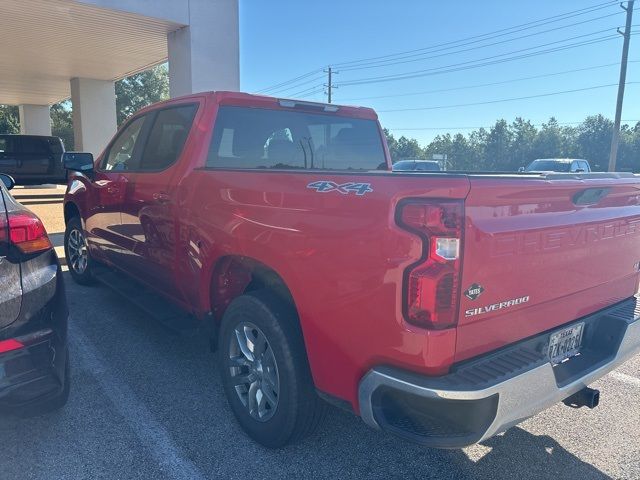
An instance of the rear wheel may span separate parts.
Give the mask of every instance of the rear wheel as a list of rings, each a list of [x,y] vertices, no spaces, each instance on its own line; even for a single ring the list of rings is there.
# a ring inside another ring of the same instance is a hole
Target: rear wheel
[[[232,302],[225,312],[220,330],[218,354],[223,385],[231,408],[241,426],[251,438],[267,447],[277,448],[300,440],[312,432],[321,420],[326,407],[315,391],[309,369],[304,345],[294,309],[268,292],[260,291],[240,296]]]
[[[64,246],[66,260],[69,271],[74,281],[82,285],[87,285],[92,284],[94,280],[91,271],[91,264],[85,234],[79,217],[74,217],[69,220],[65,231]]]

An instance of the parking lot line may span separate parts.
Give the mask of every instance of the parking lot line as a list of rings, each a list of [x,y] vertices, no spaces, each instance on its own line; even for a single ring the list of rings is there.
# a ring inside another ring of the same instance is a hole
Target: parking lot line
[[[635,377],[627,374],[616,371],[610,372],[610,376],[618,380],[628,384],[635,385],[640,387],[640,378]]]
[[[137,398],[134,392],[124,383],[114,376],[101,358],[99,353],[88,338],[74,325],[70,341],[80,359],[79,364],[89,371],[98,383],[105,396],[111,401],[114,407],[123,418],[142,444],[149,452],[159,465],[164,466],[168,478],[179,480],[204,480],[205,476],[194,464],[187,459],[183,458],[166,429],[155,419],[153,415]]]

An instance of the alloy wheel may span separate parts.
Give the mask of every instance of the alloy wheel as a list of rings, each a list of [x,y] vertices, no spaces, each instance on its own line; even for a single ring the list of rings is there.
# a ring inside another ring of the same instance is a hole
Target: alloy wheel
[[[88,262],[88,252],[85,238],[83,233],[77,229],[72,229],[68,236],[67,250],[69,257],[70,267],[78,274],[82,275],[86,270]]]
[[[230,339],[229,352],[229,365],[231,380],[238,397],[253,419],[263,422],[268,421],[275,414],[278,404],[280,384],[278,370],[274,354],[264,333],[255,324],[248,322],[241,322],[236,326]]]

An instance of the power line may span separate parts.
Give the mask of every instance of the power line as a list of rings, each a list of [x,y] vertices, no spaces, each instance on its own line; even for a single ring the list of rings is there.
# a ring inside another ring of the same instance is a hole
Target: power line
[[[514,33],[512,30],[519,31],[534,28],[558,21],[564,20],[589,13],[616,5],[619,1],[608,1],[599,4],[537,20],[479,35],[468,37],[455,41],[451,41],[417,49],[380,56],[371,57],[364,59],[338,63],[334,65],[340,67],[353,66],[351,65],[369,61],[379,60],[392,57],[443,47],[473,40],[477,41],[482,38],[486,40]]]
[[[464,107],[500,103],[513,101],[524,100],[553,96],[592,90],[610,87],[614,86],[618,86],[618,82],[613,84],[608,84],[568,90],[519,97],[515,97],[488,101],[459,104],[445,105],[422,107],[415,107],[398,109],[378,110],[378,112],[383,113],[432,110],[451,108]],[[636,84],[640,83],[640,81],[636,82],[627,82],[627,85]]]
[[[350,101],[371,100],[387,98],[393,98],[411,96],[416,96],[428,94],[463,90],[479,88],[483,87],[500,85],[535,79],[543,78],[599,69],[607,67],[618,66],[619,62],[604,64],[588,67],[549,73],[494,82],[456,87],[446,88],[398,94],[371,96],[367,97],[348,98],[341,101]],[[631,61],[628,63],[640,63],[640,61]]]
[[[305,96],[313,94],[312,89],[314,91],[319,89],[319,91],[323,91],[323,86],[321,85],[316,84],[311,87],[301,91],[288,95],[289,97],[293,98],[297,98],[301,96]],[[310,91],[312,93],[306,93]]]
[[[427,52],[419,54],[415,54],[404,57],[399,57],[399,59],[382,63],[378,62],[374,62],[357,66],[342,68],[342,71],[347,71],[360,70],[374,68],[379,68],[396,65],[421,61],[462,53],[507,43],[544,34],[595,21],[614,16],[619,16],[620,12],[614,13],[574,23],[536,32],[491,43],[482,45],[477,45],[477,41],[466,43],[452,47],[436,50],[433,52]],[[460,47],[468,45],[473,45],[475,46],[457,51],[441,53],[436,55],[422,56],[428,53],[433,53]]]
[[[507,62],[565,50],[584,46],[619,38],[617,34],[599,37],[594,39],[561,46],[506,58],[499,58],[517,53],[554,44],[562,43],[575,38],[583,37],[595,34],[591,33],[567,39],[505,53],[474,60],[456,63],[434,68],[390,75],[362,78],[340,83],[339,86],[348,86],[387,82],[421,77],[454,72]]]
[[[530,22],[483,34],[465,38],[432,46],[400,53],[364,59],[348,62],[343,62],[339,65],[352,65],[363,61],[376,60],[393,57],[399,55],[421,51],[430,50],[439,47],[458,44],[470,40],[484,38],[484,40],[489,40],[498,36],[515,33],[520,30],[534,28],[556,21],[564,20],[596,11],[618,3],[617,1],[612,0],[601,3],[580,9]],[[293,78],[264,88],[256,91],[256,93],[266,93],[281,89],[285,86],[292,84],[309,77],[317,73],[322,72],[323,68],[319,68]],[[515,30],[516,32],[506,33]]]
[[[290,90],[294,90],[298,89],[303,86],[324,79],[324,75],[318,76],[293,84],[289,86],[285,86],[268,92],[269,95],[278,95],[282,93]]]
[[[256,93],[263,93],[277,88],[294,82],[298,80],[306,78],[312,75],[322,71],[322,69],[317,69],[307,73],[291,79],[263,89],[257,91]]]

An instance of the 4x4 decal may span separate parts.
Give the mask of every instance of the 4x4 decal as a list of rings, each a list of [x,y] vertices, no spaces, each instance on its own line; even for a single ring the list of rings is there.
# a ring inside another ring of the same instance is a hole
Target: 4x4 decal
[[[317,192],[324,193],[337,191],[341,194],[348,194],[355,192],[356,195],[361,196],[373,191],[373,189],[369,183],[361,183],[349,182],[342,184],[337,184],[331,181],[317,181],[308,184],[307,188],[316,190]]]

